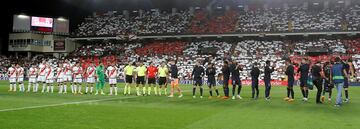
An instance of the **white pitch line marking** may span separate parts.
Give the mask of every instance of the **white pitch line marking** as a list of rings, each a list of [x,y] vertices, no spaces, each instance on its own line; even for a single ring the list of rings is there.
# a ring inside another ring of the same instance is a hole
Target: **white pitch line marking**
[[[121,100],[123,99],[134,98],[138,96],[133,96],[131,97],[116,97],[104,99],[90,100],[83,101],[71,102],[62,103],[54,104],[43,105],[33,106],[24,107],[14,108],[5,109],[1,109],[0,112],[15,111],[19,110],[32,109],[41,108],[52,107],[68,105],[78,104],[89,103],[105,101],[114,100]]]
[[[15,111],[29,109],[44,108],[48,107],[52,107],[68,105],[78,104],[87,103],[97,102],[113,100],[120,100],[124,99],[133,98],[140,97],[138,96],[132,96],[128,97],[117,97],[104,99],[90,100],[83,101],[71,102],[62,103],[54,104],[43,105],[33,106],[24,107],[14,108],[4,109],[0,109],[0,112]],[[183,93],[185,92],[189,92],[191,90],[184,90]]]

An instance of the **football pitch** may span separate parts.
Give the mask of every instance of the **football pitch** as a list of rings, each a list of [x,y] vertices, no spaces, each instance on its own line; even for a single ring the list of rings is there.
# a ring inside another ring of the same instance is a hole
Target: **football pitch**
[[[204,86],[204,98],[200,100],[199,96],[195,99],[192,98],[190,85],[182,85],[181,87],[185,92],[183,98],[170,98],[163,96],[126,96],[122,95],[122,91],[124,84],[117,84],[120,89],[118,96],[86,95],[59,94],[55,93],[51,94],[7,92],[9,87],[7,81],[0,81],[0,129],[63,129],[67,128],[76,129],[108,129],[112,128],[131,129],[241,129],[349,129],[360,129],[360,87],[350,87],[350,103],[346,103],[341,107],[333,107],[334,103],[336,91],[333,92],[332,104],[326,101],[321,105],[315,104],[315,94],[316,90],[310,91],[310,98],[309,102],[302,102],[299,87],[295,85],[295,102],[291,103],[283,101],[286,91],[286,87],[272,87],[271,94],[272,98],[270,102],[264,100],[264,87],[260,86],[260,98],[257,100],[250,99],[251,93],[251,88],[247,86],[243,87],[242,94],[243,100],[222,100],[219,98],[208,99],[208,88]],[[221,86],[219,86],[221,95],[223,94]],[[132,93],[135,93],[132,87]]]

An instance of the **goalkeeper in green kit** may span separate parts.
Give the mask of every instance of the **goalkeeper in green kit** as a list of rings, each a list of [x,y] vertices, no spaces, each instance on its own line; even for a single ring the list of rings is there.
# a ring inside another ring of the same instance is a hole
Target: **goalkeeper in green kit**
[[[103,91],[105,83],[105,79],[104,66],[101,62],[100,64],[96,69],[97,80],[96,87],[96,91],[95,95],[97,95],[100,89],[101,92],[101,95],[105,95],[105,93]]]

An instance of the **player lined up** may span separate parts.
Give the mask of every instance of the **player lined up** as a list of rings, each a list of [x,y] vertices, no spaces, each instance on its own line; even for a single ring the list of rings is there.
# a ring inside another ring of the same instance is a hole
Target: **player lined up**
[[[110,90],[109,95],[117,95],[118,91],[117,84],[120,73],[114,62],[106,68],[102,63],[97,67],[92,63],[84,69],[78,63],[71,65],[67,59],[63,63],[59,63],[55,71],[46,61],[42,61],[38,66],[32,65],[28,71],[29,83],[26,92],[30,92],[32,87],[33,92],[38,92],[39,85],[42,84],[42,93],[54,93],[54,80],[56,80],[59,93],[67,94],[67,85],[71,85],[71,93],[76,94],[82,94],[82,82],[86,82],[85,94],[93,94],[95,82],[96,84],[96,94],[104,94],[105,76],[109,79]],[[311,66],[308,60],[303,59],[297,72],[290,60],[286,61],[286,68],[285,73],[288,77],[287,96],[283,99],[290,102],[294,101],[294,93],[293,86],[295,81],[294,77],[296,73],[300,74],[300,89],[303,97],[303,101],[308,101],[309,89],[309,75],[312,75],[312,82],[317,88],[316,103],[323,103],[325,92],[329,93],[329,101],[331,100],[332,88],[336,85],[342,85],[345,90],[345,102],[349,101],[348,92],[349,78],[355,76],[354,67],[351,60],[344,62],[338,56],[333,63],[327,62],[322,65],[320,61]],[[129,62],[124,69],[125,85],[124,90],[124,95],[131,95],[131,88],[135,86],[136,95],[151,95],[152,89],[155,95],[167,94],[167,89],[168,81],[171,82],[171,88],[170,97],[174,97],[175,90],[179,92],[179,97],[183,96],[179,86],[178,69],[175,61],[169,61],[170,67],[163,61],[158,68],[151,62],[147,68],[141,61],[136,63]],[[230,99],[228,86],[230,78],[232,81],[232,99],[242,99],[241,94],[241,90],[242,86],[239,72],[243,70],[242,66],[235,61],[224,61],[222,69],[222,76],[224,95],[223,99]],[[214,65],[210,63],[206,70],[197,62],[193,69],[191,76],[193,80],[193,98],[196,98],[196,89],[199,88],[200,92],[200,98],[203,98],[203,87],[204,77],[207,76],[209,89],[210,99],[213,95],[213,89],[215,89],[216,95],[220,97],[216,84],[215,76],[216,72]],[[8,71],[10,86],[9,91],[16,91],[18,84],[20,92],[25,92],[24,81],[24,69],[18,64],[12,64]],[[252,98],[256,100],[259,96],[259,80],[260,70],[258,64],[254,63],[250,73],[252,80]],[[271,74],[274,70],[275,66],[270,64],[267,60],[264,68],[265,96],[266,100],[270,101],[271,79]],[[335,76],[340,68],[341,74]],[[135,79],[135,85],[132,84]],[[324,89],[322,85],[324,80]],[[155,85],[158,81],[158,87]]]

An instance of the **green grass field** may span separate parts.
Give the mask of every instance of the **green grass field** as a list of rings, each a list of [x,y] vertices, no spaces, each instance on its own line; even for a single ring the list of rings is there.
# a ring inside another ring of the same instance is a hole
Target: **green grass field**
[[[210,100],[206,97],[209,95],[207,87],[204,87],[205,95],[203,99],[198,98],[193,99],[190,92],[191,86],[181,86],[186,92],[184,98],[168,98],[164,96],[125,96],[121,95],[117,96],[106,96],[61,94],[19,93],[7,92],[9,84],[5,81],[0,81],[0,129],[63,129],[67,128],[78,129],[91,129],[95,128],[102,129],[116,128],[133,129],[143,128],[150,129],[290,129],[294,128],[305,129],[360,129],[360,87],[351,87],[350,92],[351,101],[340,108],[334,107],[334,103],[328,103],[321,105],[314,104],[315,90],[310,92],[310,101],[306,103],[301,101],[300,93],[298,87],[295,87],[296,91],[295,95],[297,99],[292,103],[284,102],[283,98],[286,94],[285,87],[272,87],[272,99],[269,103],[263,99],[264,93],[263,87],[260,88],[260,100],[250,100],[251,88],[247,86],[243,87],[242,96],[243,100],[223,100],[216,98]],[[119,84],[120,89],[122,94],[123,84]]]

